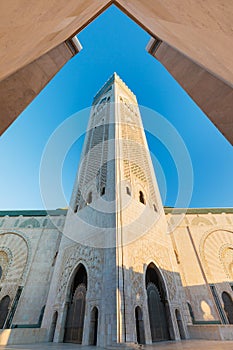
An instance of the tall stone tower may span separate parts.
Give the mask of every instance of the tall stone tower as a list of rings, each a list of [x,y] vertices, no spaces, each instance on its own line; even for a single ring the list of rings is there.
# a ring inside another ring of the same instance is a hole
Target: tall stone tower
[[[184,308],[182,302],[183,291],[176,266],[176,260],[170,237],[167,233],[167,225],[141,119],[136,97],[115,72],[94,98],[80,164],[65,225],[64,232],[56,264],[45,314],[44,327],[50,327],[50,334],[55,335],[55,340],[102,346],[128,342],[149,343],[159,340],[179,339],[181,332],[185,338],[187,334],[185,326],[181,323],[182,331],[178,330],[175,313],[177,309],[182,315]]]

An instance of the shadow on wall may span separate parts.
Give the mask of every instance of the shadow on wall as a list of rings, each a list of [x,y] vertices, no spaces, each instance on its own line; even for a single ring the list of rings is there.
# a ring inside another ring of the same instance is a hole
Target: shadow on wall
[[[189,338],[187,327],[193,325],[204,326],[210,325],[216,328],[220,325],[226,325],[233,324],[233,302],[228,290],[221,292],[226,286],[226,282],[221,283],[214,285],[200,285],[184,287],[183,292],[183,299],[179,299],[181,285],[180,274],[162,269],[157,268],[152,261],[146,268],[145,275],[135,272],[132,268],[128,269],[124,268],[124,284],[126,289],[123,293],[126,299],[132,301],[128,303],[124,303],[124,313],[125,317],[132,317],[125,321],[125,325],[134,323],[134,341],[140,344],[177,339],[185,339]],[[90,301],[88,295],[88,280],[94,277],[88,275],[84,265],[80,264],[77,269],[69,292],[68,303],[68,307],[66,315],[59,315],[66,320],[61,329],[56,332],[63,332],[64,336],[57,335],[57,339],[62,338],[64,342],[71,342],[88,345],[82,340],[89,338],[89,345],[99,345],[100,335],[100,318],[102,311],[98,300],[92,308],[87,307]],[[89,321],[88,330],[84,327],[86,316]],[[54,322],[52,322],[53,335],[55,335],[54,326]],[[130,280],[131,286],[130,292],[128,286]],[[90,333],[84,337],[86,331]],[[207,340],[209,335],[204,335]],[[126,329],[126,332],[131,332]]]
[[[124,317],[131,317],[130,321],[134,319],[134,332],[135,342],[142,344],[173,339],[184,339],[189,337],[187,327],[193,325],[205,326],[209,325],[216,326],[233,324],[233,305],[232,298],[229,292],[231,285],[227,282],[219,283],[214,285],[197,285],[184,287],[183,300],[179,299],[181,282],[179,273],[160,269],[152,262],[145,269],[145,274],[135,272],[132,268],[128,269],[124,268],[124,286],[123,295],[133,302],[124,303]],[[97,301],[95,306],[92,299],[92,308],[87,307],[89,302],[88,289],[93,276],[88,276],[87,271],[83,264],[79,263],[70,285],[68,306],[65,317],[60,314],[60,310],[55,310],[51,318],[51,325],[49,330],[40,328],[43,316],[44,306],[38,317],[39,321],[37,325],[9,324],[9,315],[14,304],[7,295],[0,300],[0,325],[3,330],[0,334],[0,344],[15,344],[25,342],[25,334],[27,334],[27,342],[54,341],[56,332],[63,332],[63,342],[83,344],[83,333],[88,331],[89,345],[99,345],[100,337],[100,318],[103,311]],[[65,321],[63,329],[57,330],[57,323],[61,315]],[[87,316],[87,310],[90,310],[88,330],[84,329],[84,321]],[[227,283],[230,287],[225,291]],[[127,288],[131,282],[131,289]]]

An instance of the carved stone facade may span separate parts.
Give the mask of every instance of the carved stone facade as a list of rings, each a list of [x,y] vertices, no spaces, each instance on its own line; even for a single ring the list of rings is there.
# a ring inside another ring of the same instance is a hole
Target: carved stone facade
[[[51,221],[46,211],[29,211],[7,212],[0,212],[0,219],[1,224],[0,235],[0,264],[1,268],[0,289],[0,301],[5,297],[9,295],[10,301],[8,308],[8,314],[4,323],[4,328],[26,327],[32,325],[39,325],[40,316],[43,316],[43,310],[45,306],[53,269],[53,263],[54,257],[59,249],[60,240],[66,213],[58,210],[50,214],[54,217]],[[55,227],[52,222],[56,222],[60,221],[60,226]],[[45,223],[46,217],[48,221]]]
[[[79,172],[75,183],[69,209],[53,211],[0,212],[0,309],[7,312],[3,327],[12,328],[10,342],[23,341],[31,342],[35,341],[74,342],[89,345],[109,346],[119,343],[151,343],[160,340],[197,338],[216,339],[232,339],[233,309],[232,295],[233,283],[233,209],[187,209],[180,224],[174,228],[179,209],[163,208],[142,124],[136,98],[119,77],[115,73],[97,94],[94,99]],[[3,344],[4,330],[0,334],[0,343]],[[7,310],[3,308],[9,297],[10,301]],[[169,227],[172,222],[173,232]]]

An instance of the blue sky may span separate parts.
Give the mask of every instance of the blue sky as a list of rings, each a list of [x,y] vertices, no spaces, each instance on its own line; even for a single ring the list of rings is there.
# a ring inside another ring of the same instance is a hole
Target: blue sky
[[[40,163],[44,148],[50,136],[61,123],[75,113],[90,106],[94,95],[115,70],[136,95],[139,104],[156,111],[170,122],[182,138],[191,157],[194,177],[194,187],[190,207],[232,207],[233,189],[232,183],[233,173],[233,148],[163,67],[163,66],[147,53],[145,48],[149,40],[150,36],[120,11],[112,6],[80,33],[78,37],[83,47],[82,51],[65,66],[1,137],[0,142],[1,157],[0,168],[1,179],[0,186],[0,209],[39,209],[44,207],[41,198],[39,181]],[[175,204],[178,191],[178,177],[175,161],[164,144],[147,127],[147,138],[150,149],[156,159],[155,164],[160,164],[157,170],[159,183],[162,193],[164,192],[164,181],[166,181],[166,193],[163,197],[164,204],[170,206]],[[79,160],[83,137],[81,137],[70,149],[64,162],[62,173],[63,186],[67,201],[69,200]],[[65,207],[66,203],[61,201],[55,191],[51,192],[51,208]],[[74,125],[78,136],[81,132],[88,118],[87,116]],[[49,170],[47,176],[52,179],[56,175]],[[156,125],[156,121],[152,115],[151,120],[151,126]],[[58,146],[53,157],[60,153]],[[185,160],[181,166],[186,167]],[[65,141],[61,138],[61,144]]]

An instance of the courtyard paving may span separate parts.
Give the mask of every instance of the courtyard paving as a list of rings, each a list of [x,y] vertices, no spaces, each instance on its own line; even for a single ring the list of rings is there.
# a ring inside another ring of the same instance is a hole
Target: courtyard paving
[[[74,344],[54,343],[44,343],[28,345],[16,345],[0,346],[0,350],[5,350],[3,349],[12,350],[57,350],[55,349],[62,350],[72,350],[77,349],[82,350],[80,349],[87,350],[94,350],[98,349],[99,350],[103,349],[117,350],[124,349],[131,350],[129,349],[138,350],[197,350],[201,349],[208,350],[233,350],[233,341],[213,341],[191,340],[186,341],[174,342],[174,341],[158,343],[152,345],[140,346],[135,345],[131,347],[129,346],[124,347],[124,346],[111,347],[107,348],[103,348],[91,346],[83,346]]]

